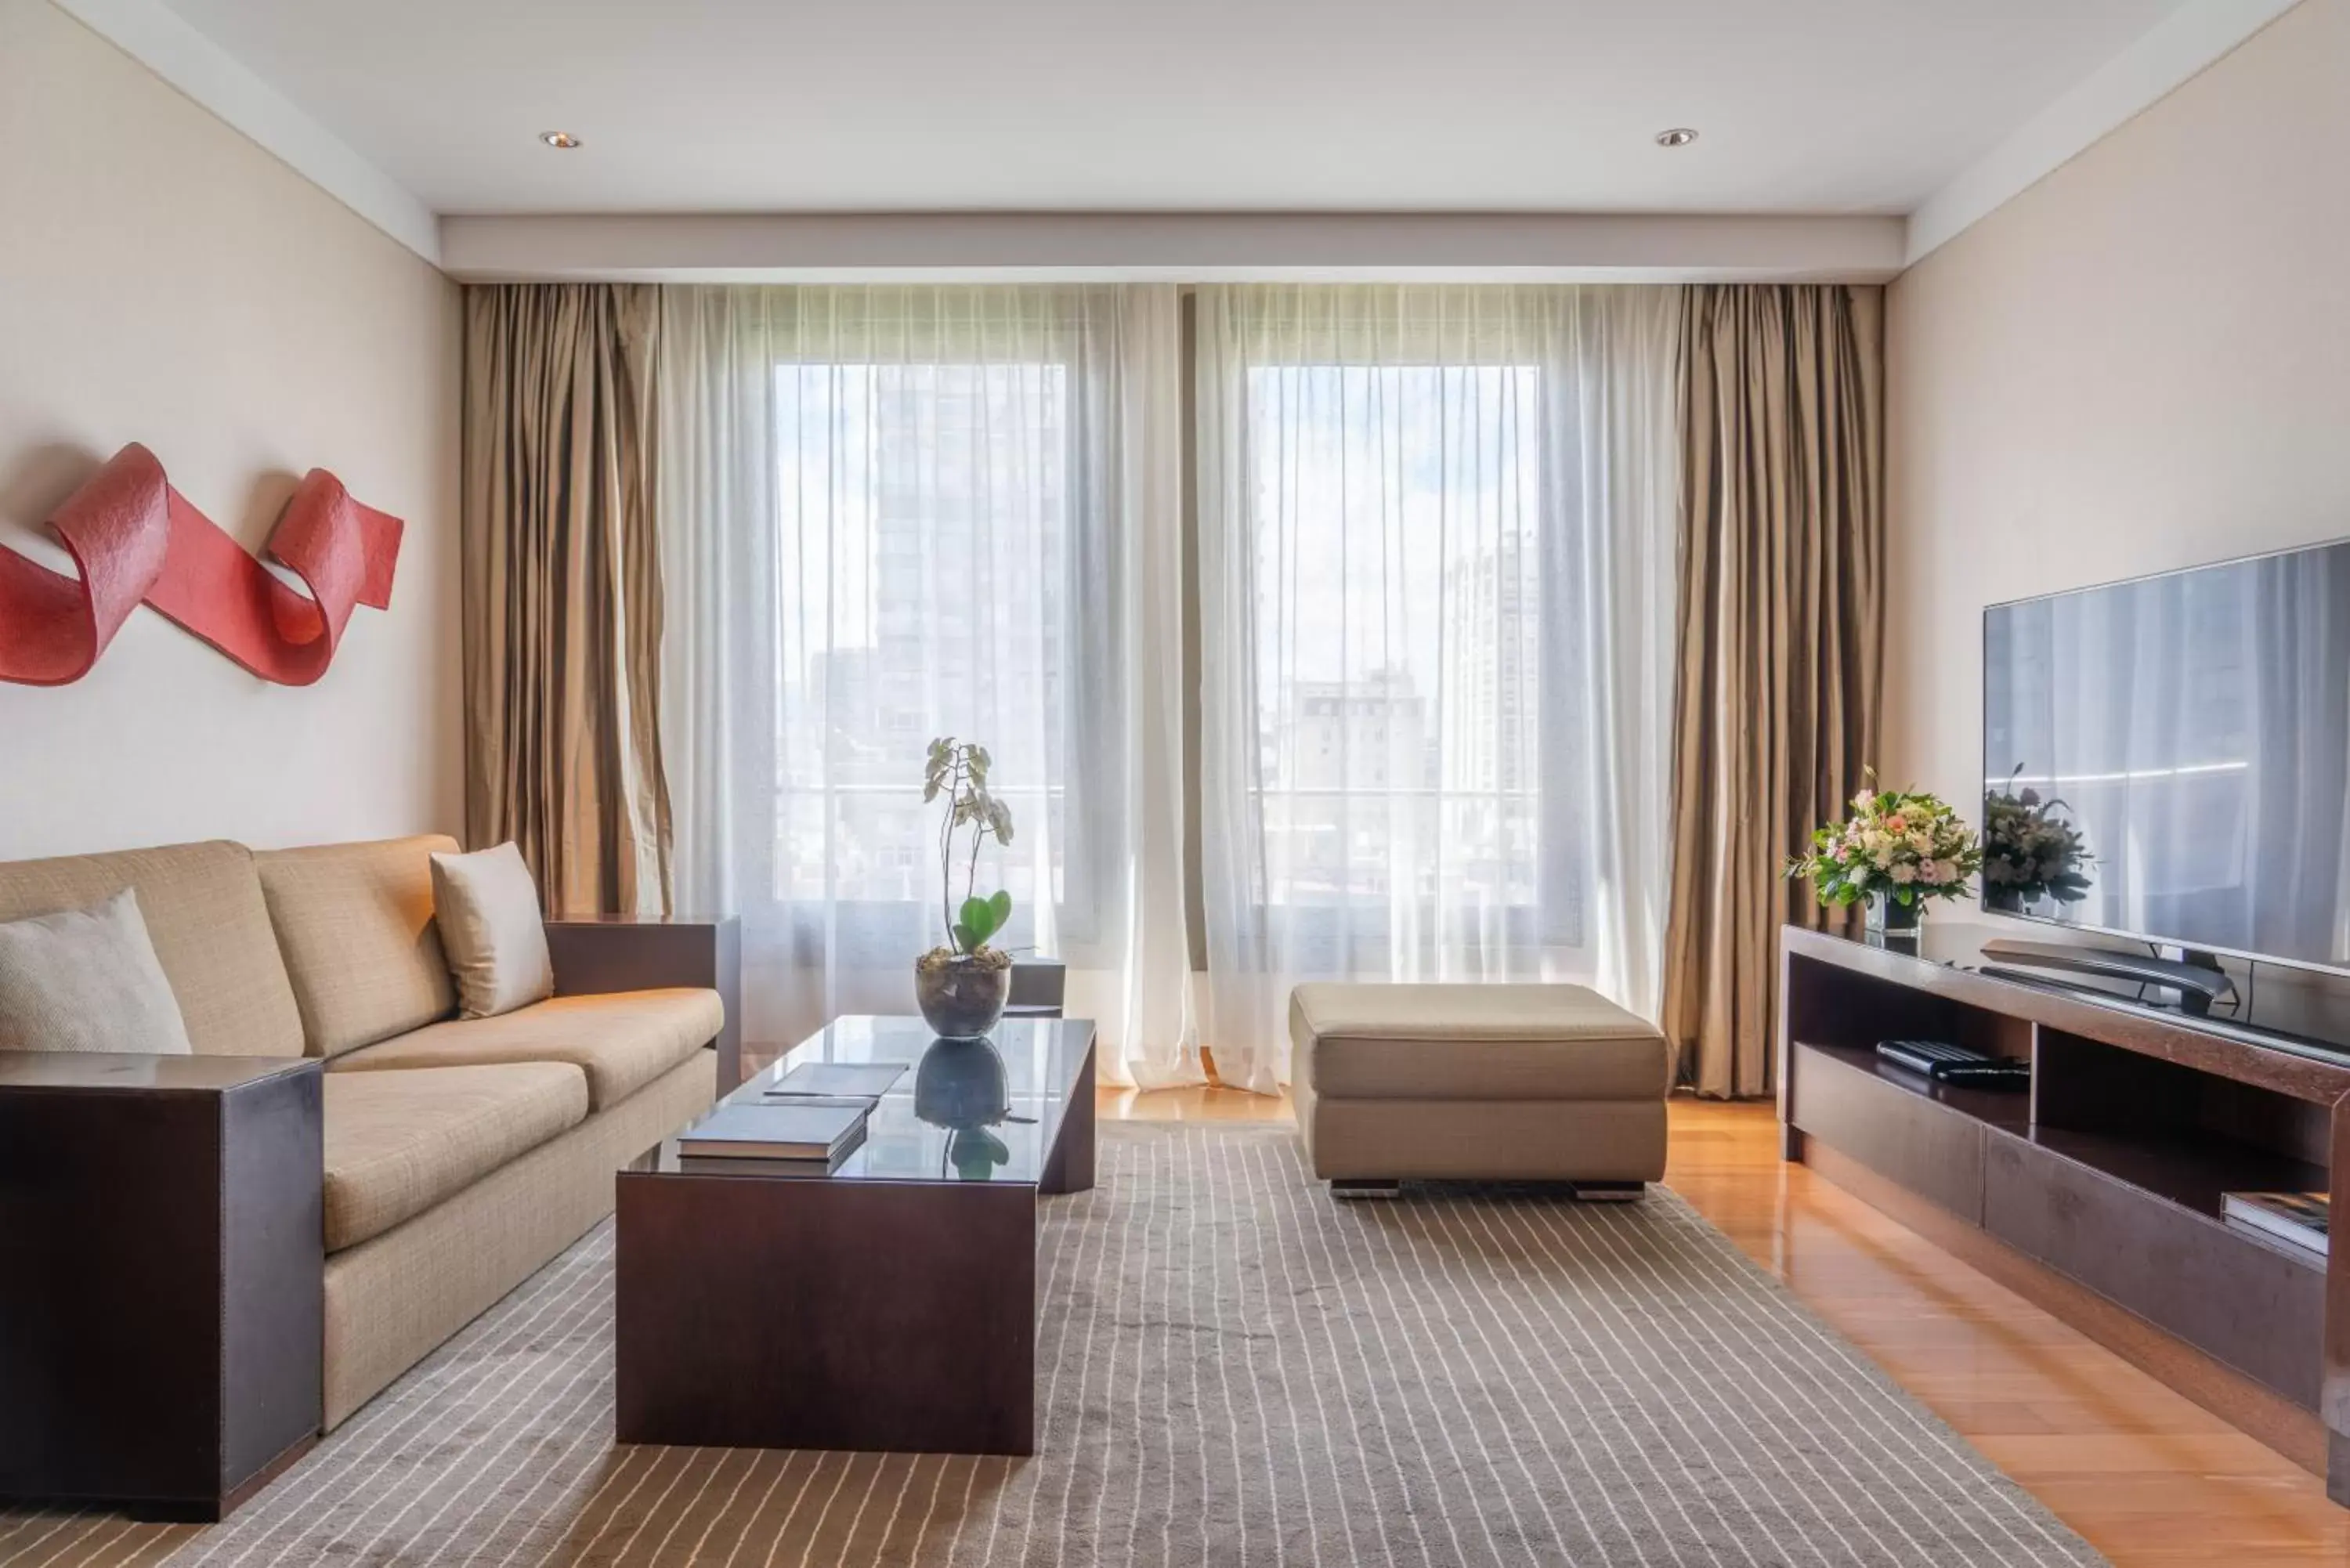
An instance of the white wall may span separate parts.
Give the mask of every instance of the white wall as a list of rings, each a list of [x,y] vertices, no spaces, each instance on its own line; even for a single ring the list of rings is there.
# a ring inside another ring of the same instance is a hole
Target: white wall
[[[1964,803],[1980,799],[1981,612],[1987,603],[2350,534],[2350,0],[2305,0],[2242,47],[1905,274],[1888,291],[1889,577],[1884,774]]]
[[[406,534],[390,613],[359,609],[328,677],[305,691],[263,683],[146,608],[137,611],[89,678],[58,689],[0,685],[0,859],[224,836],[265,846],[459,827],[462,810],[458,710],[458,289],[439,273],[43,0],[0,0],[0,545],[65,563],[37,526],[98,462],[131,440],[149,445],[190,501],[255,549],[303,471],[328,467],[362,501],[404,518]]]

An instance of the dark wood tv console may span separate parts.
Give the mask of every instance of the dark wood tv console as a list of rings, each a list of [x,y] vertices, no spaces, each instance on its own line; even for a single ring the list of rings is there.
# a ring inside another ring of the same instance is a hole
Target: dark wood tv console
[[[2014,1289],[2326,1478],[2331,1497],[2350,1503],[2350,1257],[2337,1248],[2328,1261],[2223,1223],[2220,1195],[2232,1190],[2328,1190],[2343,1204],[2334,1172],[2350,1178],[2350,1058],[2253,1044],[2187,1017],[2087,993],[1988,977],[1968,969],[1969,934],[1930,930],[1920,944],[1864,942],[1792,927],[1783,930],[1779,1096],[1786,1153],[1933,1236]],[[2033,1064],[2030,1094],[1942,1086],[1877,1060],[1876,1042],[1903,1036],[1945,1040]]]

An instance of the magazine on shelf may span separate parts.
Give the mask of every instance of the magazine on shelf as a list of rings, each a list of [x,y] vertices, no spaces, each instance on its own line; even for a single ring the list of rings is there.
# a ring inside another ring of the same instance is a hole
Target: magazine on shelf
[[[2223,1214],[2228,1222],[2324,1257],[2328,1251],[2330,1205],[2328,1194],[2318,1192],[2230,1192],[2223,1195]]]

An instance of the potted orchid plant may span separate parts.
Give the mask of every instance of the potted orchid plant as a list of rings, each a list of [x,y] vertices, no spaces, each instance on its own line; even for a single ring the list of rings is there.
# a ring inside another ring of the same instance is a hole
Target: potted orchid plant
[[[1014,834],[1010,808],[987,789],[992,760],[985,747],[946,737],[931,742],[925,763],[924,802],[946,797],[948,807],[940,842],[942,877],[941,913],[947,942],[923,954],[916,962],[917,1002],[924,1019],[943,1040],[983,1038],[1000,1020],[1008,996],[1013,960],[989,940],[1008,923],[1013,906],[1008,889],[983,898],[975,893],[980,848],[989,839],[1008,846]],[[963,860],[964,896],[958,907],[953,901],[952,888],[961,838],[969,834],[969,850]]]
[[[1920,792],[1865,789],[1853,798],[1848,818],[1815,829],[1808,850],[1788,862],[1787,877],[1809,879],[1821,904],[1841,909],[1866,900],[1869,931],[1906,935],[1917,931],[1929,900],[1969,897],[1968,881],[1981,867],[1982,852],[1977,835],[1940,798]]]

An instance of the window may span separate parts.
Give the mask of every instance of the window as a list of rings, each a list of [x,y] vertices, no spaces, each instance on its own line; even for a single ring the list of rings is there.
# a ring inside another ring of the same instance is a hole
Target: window
[[[777,898],[788,904],[832,904],[851,935],[913,951],[935,909],[937,862],[907,848],[937,839],[936,811],[921,800],[922,757],[931,736],[955,732],[988,743],[996,763],[991,787],[1012,805],[1021,835],[1045,852],[1004,857],[1004,879],[1015,900],[1014,942],[1034,941],[1035,915],[1062,897],[1068,714],[1066,707],[1070,476],[1069,366],[1047,361],[944,361],[914,363],[785,362],[775,369],[780,623]]]
[[[1538,901],[1533,846],[1539,810],[1535,719],[1540,701],[1539,471],[1531,414],[1542,402],[1541,369],[1528,365],[1451,367],[1288,364],[1251,368],[1245,397],[1254,544],[1266,898],[1277,905],[1464,901],[1529,909]],[[1406,883],[1396,885],[1399,849],[1410,850]]]
[[[1211,1041],[1247,1041],[1257,1084],[1277,1078],[1288,987],[1305,978],[1578,981],[1643,1004],[1651,994],[1663,843],[1675,504],[1651,454],[1670,449],[1671,385],[1654,372],[1673,319],[1655,292],[1501,287],[1252,286],[1201,291],[1199,306],[1203,776],[1201,825]],[[1248,649],[1238,669],[1213,654],[1214,642],[1238,636]]]
[[[1672,538],[1669,294],[1566,288],[1200,287],[1188,367],[1174,291],[1156,286],[889,286],[680,291],[665,312],[664,357],[685,373],[673,437],[700,459],[663,464],[672,621],[701,632],[664,647],[693,706],[664,705],[697,837],[683,863],[712,869],[712,901],[739,909],[768,1039],[836,1013],[902,1009],[909,957],[940,938],[939,813],[920,799],[923,746],[943,733],[987,743],[1020,832],[989,867],[1015,900],[1011,940],[1067,959],[1109,1041],[1148,1039],[1156,1071],[1179,1073],[1191,1029],[1185,889],[1196,890],[1218,1061],[1261,1088],[1278,1079],[1289,986],[1301,978],[1586,979],[1639,1005],[1652,994]]]

